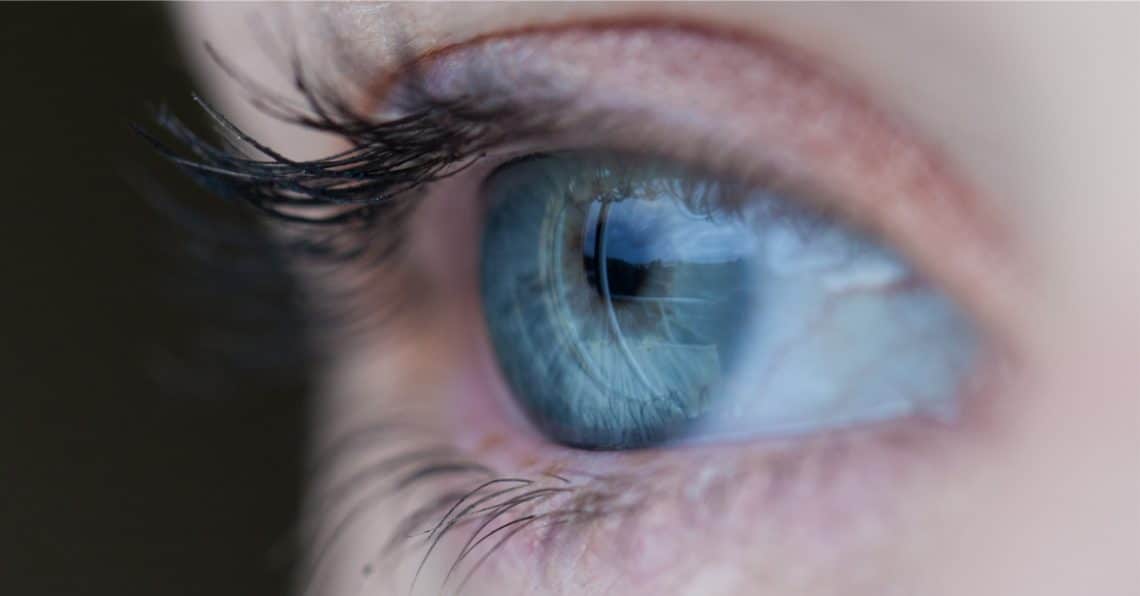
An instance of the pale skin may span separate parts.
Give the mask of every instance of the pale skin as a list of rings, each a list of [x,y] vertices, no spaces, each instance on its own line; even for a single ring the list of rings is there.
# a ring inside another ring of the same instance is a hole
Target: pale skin
[[[935,270],[947,259],[945,282],[985,325],[1017,354],[1009,379],[984,397],[983,415],[918,439],[922,445],[902,464],[854,462],[860,479],[887,473],[871,490],[825,485],[777,484],[785,450],[744,442],[695,449],[621,454],[584,453],[546,444],[518,416],[482,406],[508,393],[492,370],[471,271],[476,266],[479,211],[458,198],[486,168],[452,178],[415,214],[410,253],[418,305],[373,336],[338,345],[312,420],[315,452],[349,432],[394,419],[412,420],[417,430],[335,455],[313,487],[313,525],[334,528],[340,519],[319,506],[321,491],[409,445],[442,446],[501,475],[560,485],[548,473],[579,472],[636,479],[589,489],[636,501],[635,511],[579,523],[571,538],[522,532],[475,573],[465,592],[495,594],[880,594],[1125,595],[1140,589],[1136,560],[1140,545],[1140,193],[1140,5],[548,4],[418,4],[315,7],[186,5],[175,11],[192,56],[206,39],[235,63],[271,82],[275,72],[247,34],[245,15],[291,15],[296,41],[311,57],[335,51],[317,23],[330,22],[353,39],[357,60],[374,67],[377,79],[394,66],[396,42],[410,45],[413,54],[527,26],[653,17],[653,22],[681,22],[779,40],[816,58],[861,86],[880,109],[905,121],[912,133],[937,150],[973,190],[981,216],[1001,223],[1002,241],[972,258],[969,232],[954,241],[959,249],[928,245],[939,225],[922,212],[896,217],[901,245]],[[321,594],[407,594],[424,550],[411,546],[384,553],[384,545],[417,504],[473,483],[459,478],[369,503],[322,560],[318,579],[298,579],[299,589]],[[201,78],[216,103],[267,144],[300,159],[330,154],[339,145],[260,115],[244,102],[238,86],[200,59]],[[415,583],[415,593],[451,593],[442,580],[469,532],[443,540]],[[751,122],[747,106],[720,118]],[[774,485],[792,496],[764,500]],[[738,83],[731,74],[716,81],[727,89]],[[439,515],[412,527],[430,529]],[[809,441],[794,449],[813,450],[821,443]]]

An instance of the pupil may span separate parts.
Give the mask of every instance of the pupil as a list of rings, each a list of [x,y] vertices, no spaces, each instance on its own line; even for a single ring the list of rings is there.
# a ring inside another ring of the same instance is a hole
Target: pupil
[[[623,297],[635,297],[640,295],[650,276],[651,256],[646,253],[644,235],[622,224],[622,219],[614,217],[612,212],[606,207],[602,207],[587,221],[586,240],[583,247],[583,262],[588,283],[604,301],[607,297],[607,288],[610,300],[619,301]]]
[[[645,285],[649,275],[649,266],[630,262],[609,253],[605,263],[606,279],[611,298],[617,300],[626,296],[631,297],[638,296]],[[597,293],[599,297],[605,298],[604,286],[601,282],[601,269],[599,260],[590,255],[584,255],[584,265],[588,283]]]

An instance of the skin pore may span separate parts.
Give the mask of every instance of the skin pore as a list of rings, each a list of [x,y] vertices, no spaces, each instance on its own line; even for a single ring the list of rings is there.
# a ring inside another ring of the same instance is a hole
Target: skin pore
[[[416,305],[377,331],[338,345],[313,417],[313,451],[327,456],[312,483],[310,574],[301,571],[298,591],[335,595],[438,593],[471,532],[452,532],[426,560],[423,548],[388,546],[392,536],[432,528],[446,510],[402,526],[425,500],[454,501],[480,477],[448,477],[397,491],[409,469],[390,462],[410,452],[431,450],[547,491],[500,520],[573,509],[561,532],[522,531],[473,575],[464,592],[494,594],[1003,594],[1007,595],[1124,594],[1138,586],[1133,554],[1140,551],[1140,316],[1140,215],[1136,175],[1140,150],[1139,6],[1133,5],[557,4],[384,4],[369,5],[181,5],[175,12],[207,93],[222,111],[267,145],[301,160],[340,150],[339,142],[266,117],[250,106],[242,89],[204,57],[202,40],[260,81],[288,90],[282,71],[248,33],[250,18],[291,22],[291,41],[309,61],[331,60],[350,39],[353,59],[381,81],[404,59],[487,35],[581,22],[602,30],[607,22],[688,23],[736,43],[772,38],[860,86],[869,100],[938,152],[981,204],[977,212],[1002,230],[1001,248],[970,257],[980,240],[969,234],[947,237],[947,216],[921,210],[891,217],[902,245],[949,287],[1016,355],[1015,374],[979,399],[981,413],[949,428],[914,426],[771,447],[743,442],[704,448],[621,453],[579,452],[547,445],[501,397],[509,392],[494,372],[475,289],[481,211],[471,193],[501,155],[437,184],[409,224],[408,266],[365,293],[377,299],[396,282],[416,291]],[[659,101],[666,104],[691,91],[711,97],[680,64]],[[340,451],[328,447],[364,428],[386,430]],[[730,90],[742,80],[731,72],[702,78],[702,84]],[[746,102],[722,114],[727,123],[755,122]],[[639,65],[595,57],[598,66],[639,75]],[[359,499],[328,497],[347,481]]]

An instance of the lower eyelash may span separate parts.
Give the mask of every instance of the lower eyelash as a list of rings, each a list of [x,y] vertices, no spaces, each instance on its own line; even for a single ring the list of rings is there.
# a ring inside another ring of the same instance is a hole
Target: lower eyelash
[[[818,536],[831,545],[859,539],[857,527],[900,523],[895,509],[906,505],[909,488],[925,486],[918,477],[944,469],[959,451],[985,439],[984,421],[974,416],[963,424],[919,417],[880,426],[827,433],[818,437],[738,446],[700,446],[616,454],[586,454],[514,435],[505,444],[481,433],[445,440],[432,429],[396,419],[339,436],[332,446],[316,452],[311,486],[317,487],[306,516],[305,544],[314,545],[300,571],[304,594],[318,594],[332,579],[364,582],[416,581],[422,593],[450,592],[481,573],[496,579],[500,570],[541,574],[543,569],[569,569],[562,560],[585,550],[608,549],[596,557],[631,557],[619,569],[638,569],[640,542],[683,547],[685,533],[720,536],[722,530],[739,531],[742,522],[775,536]],[[378,535],[363,534],[364,547],[351,538],[373,516],[386,516],[385,530]],[[369,558],[351,560],[330,556],[342,541]],[[630,571],[638,579],[644,571]]]
[[[447,445],[435,447],[406,448],[367,464],[317,495],[300,535],[314,545],[300,574],[303,594],[320,593],[325,569],[332,552],[358,520],[403,494],[428,485],[385,540],[378,541],[375,559],[362,565],[359,571],[365,581],[386,564],[398,564],[419,553],[410,591],[414,589],[428,563],[440,554],[443,541],[459,541],[460,547],[453,560],[443,563],[447,571],[438,589],[454,588],[458,594],[482,566],[509,541],[525,537],[550,547],[564,531],[631,508],[616,506],[620,476],[602,478],[582,476],[573,479],[553,473],[522,477],[501,476],[483,465],[466,458]],[[404,429],[387,425],[351,433],[318,459],[327,462],[355,451],[365,451],[371,446],[409,438]]]
[[[733,474],[711,480],[705,474],[681,477],[675,494],[655,487],[655,479],[674,472],[676,467],[658,466],[635,475],[578,473],[564,470],[507,477],[446,444],[430,447],[398,427],[385,427],[382,431],[364,430],[350,438],[351,448],[338,450],[337,458],[378,445],[409,438],[412,444],[364,465],[317,496],[318,502],[310,509],[307,542],[315,545],[301,571],[303,594],[321,594],[327,564],[339,541],[364,517],[385,507],[394,511],[401,496],[411,494],[411,500],[389,535],[377,537],[373,557],[359,566],[360,581],[367,583],[381,577],[407,577],[412,584],[399,589],[428,588],[423,572],[430,566],[441,571],[438,585],[429,586],[433,593],[461,593],[464,586],[509,544],[520,543],[527,567],[538,569],[544,560],[566,551],[576,537],[588,537],[599,522],[608,521],[603,532],[635,537],[639,532],[638,516],[651,502],[681,508],[675,523],[703,527],[705,519],[745,479]],[[802,505],[788,500],[805,492],[826,498],[836,487],[813,486],[818,482],[835,482],[835,475],[854,458],[892,458],[889,453],[854,453],[841,441],[829,440],[804,454],[802,449],[778,450],[756,473],[762,476],[764,506],[753,508],[767,516],[780,516]],[[412,575],[380,573],[411,562]],[[873,451],[896,451],[893,440],[884,438]],[[883,461],[873,464],[891,466],[904,463]]]

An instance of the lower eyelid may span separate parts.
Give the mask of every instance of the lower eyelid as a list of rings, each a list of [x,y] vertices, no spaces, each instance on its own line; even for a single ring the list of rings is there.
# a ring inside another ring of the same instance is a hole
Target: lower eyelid
[[[559,561],[583,548],[602,560],[621,560],[625,578],[652,578],[664,560],[675,559],[678,566],[691,557],[690,540],[717,537],[715,543],[702,542],[709,551],[729,546],[762,548],[805,567],[832,551],[880,548],[877,536],[893,536],[901,525],[914,532],[912,514],[923,506],[950,470],[964,464],[983,444],[981,420],[967,420],[952,426],[929,420],[909,420],[788,441],[610,453],[582,452],[555,446],[526,430],[519,414],[506,411],[505,395],[497,394],[492,377],[470,370],[453,384],[465,405],[451,416],[453,436],[461,451],[508,477],[530,478],[542,486],[571,488],[565,495],[516,512],[521,517],[588,505],[595,514],[565,530],[538,529],[516,542],[508,542],[488,566],[487,572],[519,565],[538,565],[545,561]]]
[[[457,315],[424,333],[450,336],[455,351],[433,354],[434,361],[411,366],[414,354],[397,355],[386,363],[395,369],[424,368],[438,397],[434,422],[401,440],[389,436],[398,457],[421,444],[451,453],[443,461],[487,466],[490,476],[475,474],[446,475],[425,485],[411,500],[396,499],[400,494],[386,484],[370,489],[375,506],[386,505],[382,515],[406,522],[413,511],[429,511],[408,532],[436,524],[461,495],[494,478],[519,479],[532,483],[519,491],[549,491],[547,495],[506,511],[490,529],[533,516],[568,515],[561,524],[534,525],[504,543],[478,574],[489,581],[561,570],[595,578],[613,572],[642,589],[653,581],[673,582],[667,570],[697,572],[694,566],[744,555],[747,569],[760,569],[766,586],[798,568],[825,574],[867,565],[866,552],[905,542],[898,537],[921,530],[916,518],[954,473],[986,449],[990,430],[984,408],[954,426],[927,420],[909,420],[795,440],[617,453],[580,452],[549,444],[529,430],[517,412],[512,412],[476,323],[456,330]],[[382,552],[414,565],[426,552],[412,541],[397,554],[384,550],[385,541],[404,542],[398,535],[368,536],[368,552]],[[437,563],[448,567],[476,530],[469,526],[452,531],[434,555]],[[423,472],[419,463],[370,481],[395,482]],[[982,403],[995,396],[981,394],[971,401]],[[699,557],[690,550],[695,540],[702,547]]]

